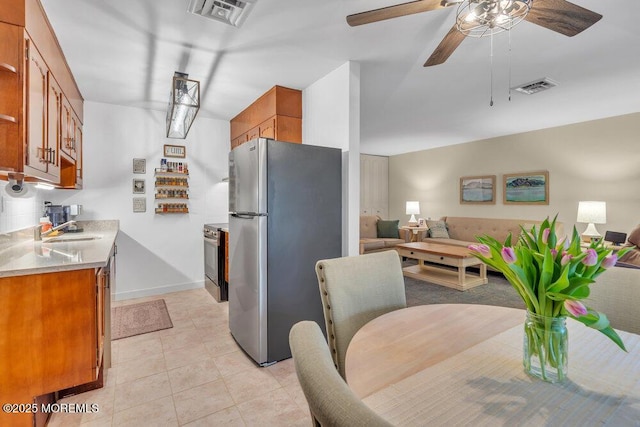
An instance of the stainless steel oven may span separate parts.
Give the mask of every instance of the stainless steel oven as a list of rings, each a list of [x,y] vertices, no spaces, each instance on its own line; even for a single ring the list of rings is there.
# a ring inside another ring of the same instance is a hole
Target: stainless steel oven
[[[208,291],[218,302],[227,301],[228,297],[228,287],[224,277],[224,242],[223,238],[224,234],[220,230],[220,226],[215,224],[205,224],[203,229],[204,239],[204,249],[205,287]]]

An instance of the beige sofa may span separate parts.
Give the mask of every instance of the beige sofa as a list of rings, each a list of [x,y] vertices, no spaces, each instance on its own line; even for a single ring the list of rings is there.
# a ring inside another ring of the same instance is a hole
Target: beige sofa
[[[427,242],[453,245],[460,246],[466,246],[477,243],[476,236],[488,235],[502,242],[503,242],[511,232],[514,244],[521,231],[521,225],[528,229],[534,224],[539,224],[543,221],[515,219],[478,218],[470,217],[442,217],[441,220],[445,221],[448,230],[449,238],[424,237],[422,241]],[[556,233],[559,237],[565,235],[564,228],[562,223],[556,223]]]
[[[386,238],[378,237],[377,226],[377,222],[382,219],[377,216],[370,216],[362,215],[360,218],[360,239],[359,250],[360,254],[375,252],[391,249],[396,245],[402,243],[410,242],[410,235],[408,231],[409,230],[399,229],[399,238]]]
[[[585,303],[592,308],[605,314],[609,320],[613,328],[640,334],[640,268],[630,268],[615,266],[596,278],[596,282],[590,285],[590,295]]]
[[[591,294],[585,302],[595,309],[606,314],[614,328],[634,333],[640,334],[640,283],[640,267],[630,268],[616,266],[598,277],[595,283],[590,286]],[[510,232],[514,236],[519,236],[521,223],[527,230],[533,224],[538,224],[542,221],[507,219],[498,219],[455,217],[443,217],[448,229],[450,239],[425,237],[422,241],[463,246],[473,243],[477,243],[475,236],[482,235],[489,235],[499,240],[504,241]],[[635,242],[640,243],[640,233],[640,226],[629,235],[630,240],[626,246],[631,245]],[[631,253],[623,259],[630,265],[640,258],[637,253]],[[565,236],[563,223],[556,223],[556,231],[558,236]]]

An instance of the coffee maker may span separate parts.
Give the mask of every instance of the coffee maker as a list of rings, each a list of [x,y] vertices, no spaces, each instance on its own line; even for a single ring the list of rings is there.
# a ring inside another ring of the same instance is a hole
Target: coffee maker
[[[53,227],[56,227],[69,221],[81,213],[82,205],[54,205],[48,201],[44,201],[45,210],[45,214],[49,219]],[[68,227],[67,231],[82,231],[73,224]]]
[[[45,202],[45,214],[49,219],[53,227],[56,227],[68,221],[69,221],[69,206],[54,205],[49,202]]]

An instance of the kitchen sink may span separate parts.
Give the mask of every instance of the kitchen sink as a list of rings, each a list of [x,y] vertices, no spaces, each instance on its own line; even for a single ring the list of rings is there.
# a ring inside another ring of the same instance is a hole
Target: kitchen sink
[[[102,238],[102,236],[69,236],[63,235],[63,236],[51,238],[43,241],[43,243],[60,243],[64,242],[68,243],[75,242],[86,241],[97,240]]]

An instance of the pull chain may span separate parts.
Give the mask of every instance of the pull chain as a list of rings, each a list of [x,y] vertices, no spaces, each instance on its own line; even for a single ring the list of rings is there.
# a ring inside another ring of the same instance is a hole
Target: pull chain
[[[494,102],[493,101],[493,31],[491,31],[490,36],[490,69],[491,67],[490,74],[490,102],[489,106],[493,106]]]
[[[509,82],[508,94],[508,98],[509,102],[511,101],[511,97],[512,77],[511,54],[511,33],[509,29],[508,34],[508,41],[509,45],[508,52],[508,59],[509,75],[509,79],[508,84]]]

